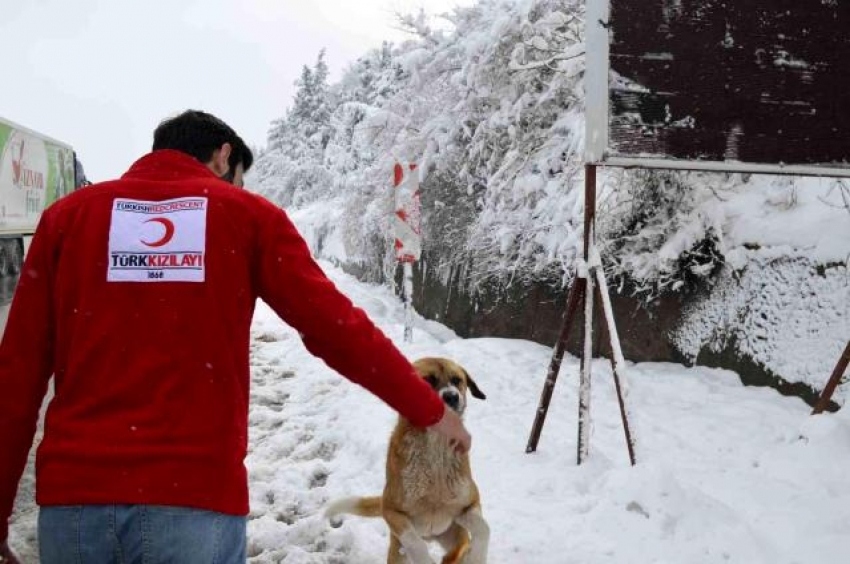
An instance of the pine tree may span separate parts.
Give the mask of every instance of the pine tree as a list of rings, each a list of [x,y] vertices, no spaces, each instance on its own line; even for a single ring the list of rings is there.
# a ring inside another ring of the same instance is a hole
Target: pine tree
[[[319,134],[319,141],[322,151],[326,148],[331,135],[330,128],[330,119],[332,111],[332,103],[330,96],[328,85],[329,70],[325,60],[326,50],[322,49],[319,54],[312,73],[313,81],[313,85],[312,93],[313,97],[312,104],[311,125],[315,128],[314,135]]]
[[[302,69],[301,77],[297,80],[295,84],[297,88],[294,100],[294,104],[288,116],[289,122],[298,124],[308,123],[312,117],[314,100],[315,95],[314,76],[312,71],[308,66],[304,65]]]
[[[287,132],[287,120],[285,117],[273,120],[270,126],[267,136],[267,147],[269,151],[280,151],[286,142]]]
[[[329,71],[327,64],[325,61],[326,49],[323,48],[318,54],[317,61],[313,69],[314,85],[317,93],[323,91],[327,92]]]
[[[329,69],[322,49],[313,66],[303,65],[299,79],[295,83],[296,91],[291,105],[284,117],[273,121],[268,136],[268,151],[256,165],[258,181],[264,193],[283,205],[301,205],[322,197],[333,185],[329,171],[323,168],[324,154],[331,137],[331,117],[335,109],[335,103],[328,84]]]
[[[292,142],[302,130],[304,124],[309,122],[312,111],[312,104],[314,84],[313,72],[306,64],[302,69],[301,77],[295,82],[296,92],[293,105],[286,113],[284,117],[273,121],[270,128],[267,139],[269,151],[288,151]]]

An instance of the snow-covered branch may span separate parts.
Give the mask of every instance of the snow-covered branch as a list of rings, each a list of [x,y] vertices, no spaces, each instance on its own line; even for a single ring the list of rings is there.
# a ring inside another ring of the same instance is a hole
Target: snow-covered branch
[[[511,60],[509,67],[511,71],[521,71],[538,69],[544,67],[551,67],[553,63],[575,59],[584,56],[585,52],[583,51],[579,53],[571,55],[560,53],[544,60],[536,61],[526,64],[520,64],[515,61]]]

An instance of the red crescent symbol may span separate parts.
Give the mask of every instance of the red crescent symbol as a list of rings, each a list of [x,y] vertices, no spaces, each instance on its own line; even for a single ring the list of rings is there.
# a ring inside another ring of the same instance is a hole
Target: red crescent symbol
[[[165,218],[154,218],[146,221],[145,223],[156,222],[161,224],[165,228],[165,232],[161,239],[153,242],[149,242],[142,240],[141,242],[147,246],[152,247],[161,247],[170,242],[173,237],[175,229],[172,221]]]

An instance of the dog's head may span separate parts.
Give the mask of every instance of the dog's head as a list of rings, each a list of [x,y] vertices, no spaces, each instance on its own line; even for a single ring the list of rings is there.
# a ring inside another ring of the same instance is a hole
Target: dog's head
[[[486,398],[475,382],[461,366],[451,360],[440,358],[431,357],[420,359],[413,363],[420,376],[438,393],[445,404],[459,414],[463,414],[467,404],[467,390],[474,397],[482,400]]]

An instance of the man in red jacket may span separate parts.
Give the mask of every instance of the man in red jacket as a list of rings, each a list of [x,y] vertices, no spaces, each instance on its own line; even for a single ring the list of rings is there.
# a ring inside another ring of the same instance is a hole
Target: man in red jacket
[[[344,376],[371,391],[415,425],[433,428],[465,451],[471,440],[460,419],[444,405],[390,341],[326,278],[286,214],[273,204],[220,178],[235,181],[251,164],[251,153],[232,129],[208,113],[189,111],[162,123],[155,132],[153,152],[138,160],[122,178],[74,192],[44,212],[24,265],[0,349],[0,561],[15,562],[7,544],[8,520],[51,375],[56,392],[49,405],[36,461],[40,551],[43,564],[62,562],[244,562],[248,486],[245,466],[249,385],[249,330],[257,297],[267,302],[282,319],[299,331],[308,350]]]

